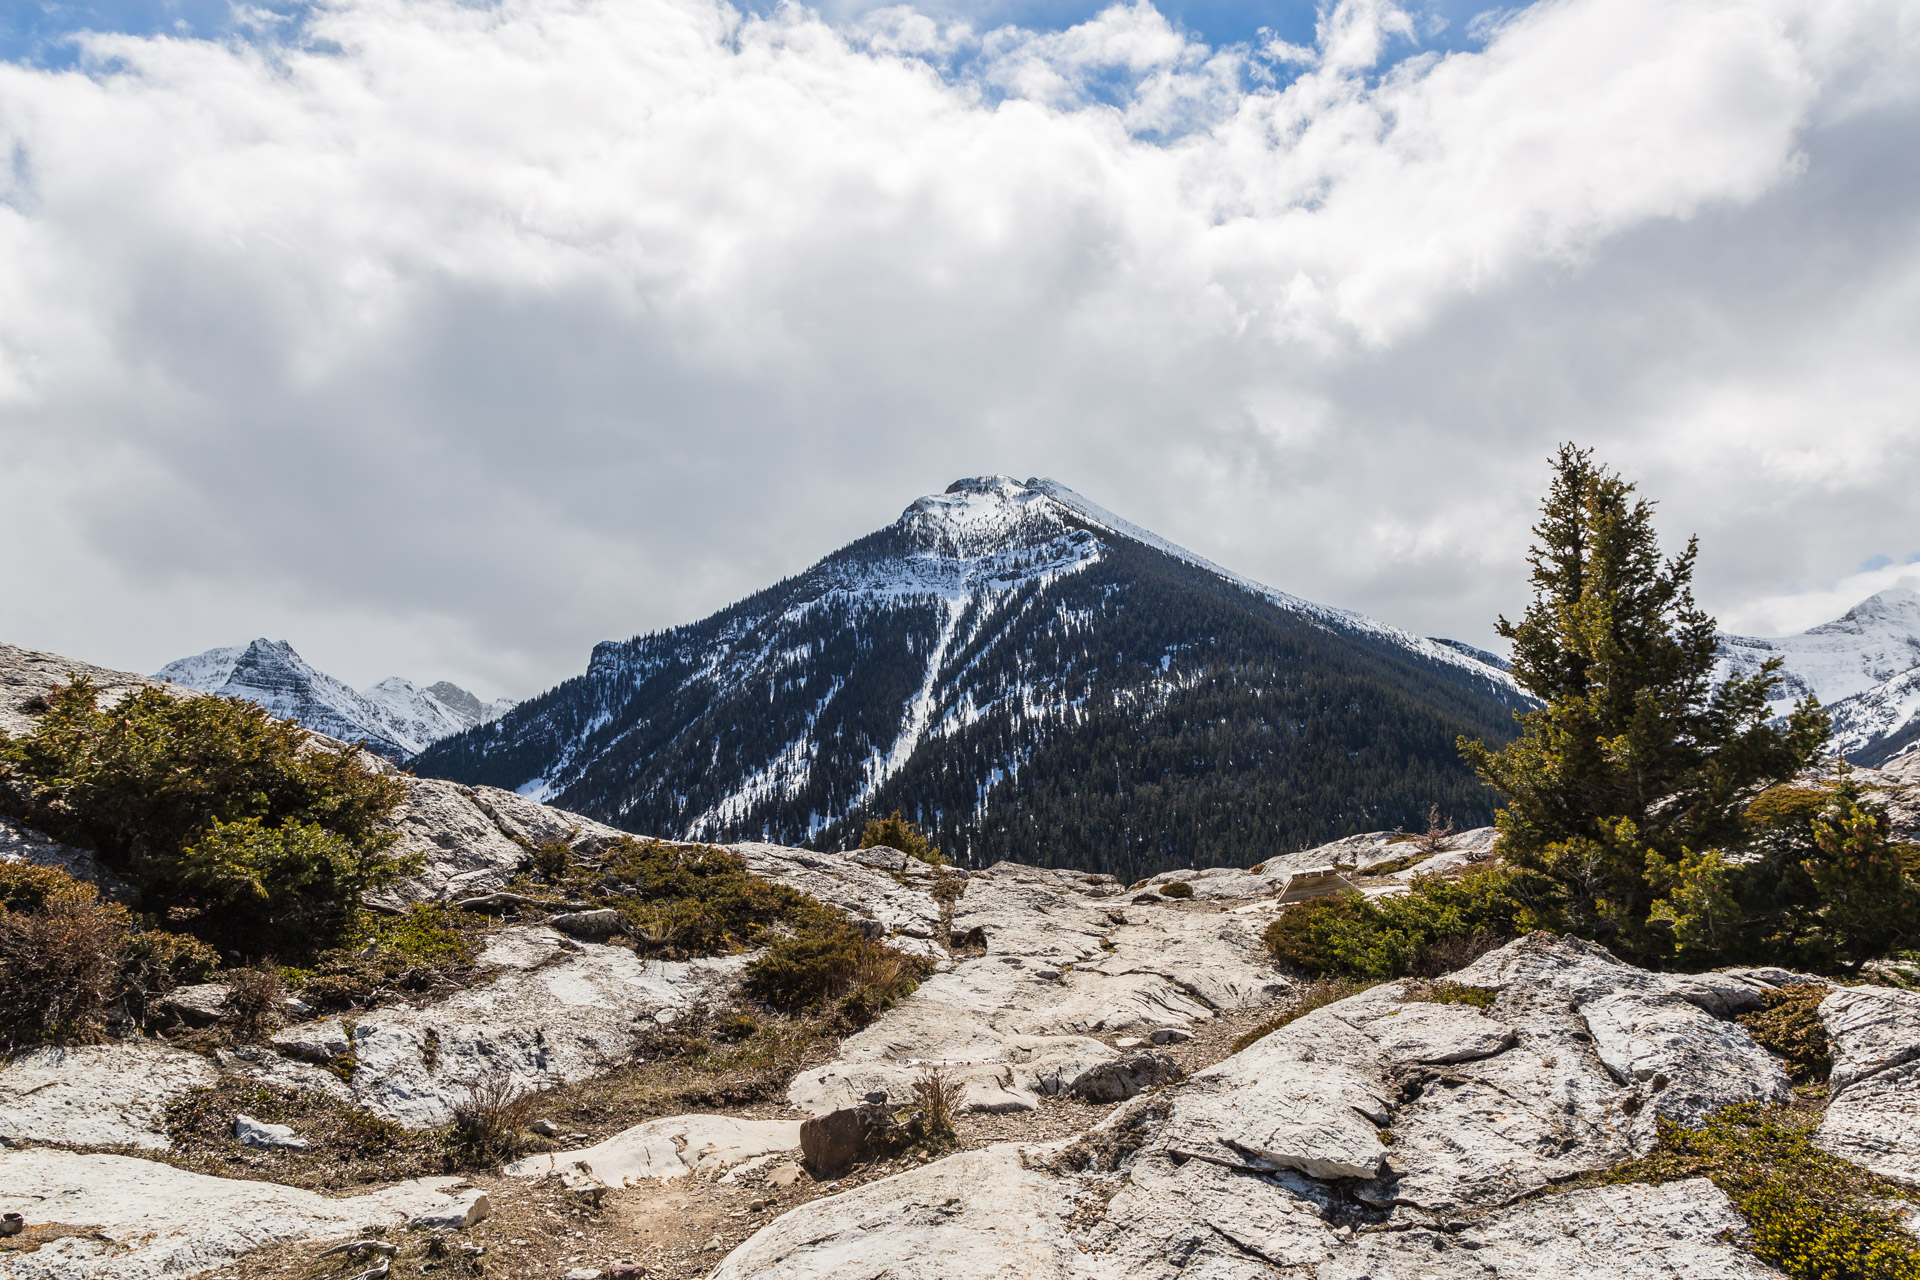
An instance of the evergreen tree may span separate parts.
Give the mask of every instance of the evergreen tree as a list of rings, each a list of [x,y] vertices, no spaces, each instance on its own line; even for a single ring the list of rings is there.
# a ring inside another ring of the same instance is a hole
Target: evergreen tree
[[[1565,444],[1554,458],[1554,477],[1530,554],[1534,599],[1519,623],[1500,618],[1497,630],[1512,644],[1513,675],[1546,706],[1517,716],[1523,735],[1497,752],[1478,740],[1459,740],[1465,757],[1507,800],[1497,817],[1504,861],[1530,874],[1537,893],[1531,920],[1603,939],[1643,959],[1667,952],[1672,931],[1652,919],[1655,904],[1692,853],[1737,848],[1745,838],[1742,804],[1767,785],[1782,783],[1812,760],[1827,735],[1827,717],[1810,698],[1776,724],[1766,710],[1778,663],[1713,684],[1715,622],[1696,606],[1690,591],[1697,541],[1676,558],[1661,559],[1650,504],[1585,450]],[[1689,874],[1708,883],[1719,870],[1696,860]]]

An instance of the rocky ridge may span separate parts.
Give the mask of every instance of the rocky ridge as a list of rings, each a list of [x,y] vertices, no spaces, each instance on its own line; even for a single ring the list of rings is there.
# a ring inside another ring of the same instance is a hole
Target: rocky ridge
[[[273,642],[262,638],[245,645],[218,648],[167,664],[154,677],[188,689],[254,701],[274,714],[336,739],[366,743],[376,752],[403,761],[438,740],[495,719],[515,705],[509,701],[486,702],[461,687],[445,681],[423,688],[401,677],[389,677],[360,692],[311,666],[285,641]]]
[[[668,1116],[534,1158],[507,1172],[531,1185],[613,1199],[703,1179],[767,1179],[794,1167],[800,1124],[883,1092],[900,1103],[930,1066],[961,1081],[961,1103],[1014,1138],[809,1199],[758,1228],[716,1264],[715,1280],[880,1274],[947,1280],[994,1276],[1232,1280],[1305,1275],[1327,1279],[1777,1275],[1735,1244],[1742,1220],[1705,1180],[1555,1192],[1557,1184],[1647,1152],[1659,1117],[1691,1122],[1724,1105],[1789,1097],[1783,1069],[1732,1018],[1796,976],[1776,969],[1675,976],[1639,971],[1592,944],[1537,934],[1484,956],[1452,979],[1489,995],[1484,1007],[1439,1002],[1416,984],[1387,983],[1316,1010],[1176,1081],[1134,1067],[1155,1046],[1273,1006],[1289,992],[1256,940],[1292,875],[1331,866],[1366,870],[1410,857],[1410,845],[1379,832],[1240,869],[1170,872],[1195,892],[1182,902],[1098,876],[1004,863],[970,875],[947,910],[927,866],[888,849],[829,854],[759,843],[735,846],[751,870],[837,906],[871,933],[935,961],[921,988],[790,1082],[780,1114]],[[0,1250],[0,1277],[42,1280],[201,1274],[255,1254],[404,1226],[469,1228],[487,1209],[480,1190],[434,1178],[336,1199],[253,1178],[207,1178],[126,1153],[166,1149],[165,1107],[218,1077],[324,1092],[415,1129],[436,1125],[484,1077],[543,1087],[589,1080],[628,1059],[641,1035],[727,993],[748,956],[666,963],[549,924],[507,924],[486,935],[479,980],[460,990],[284,1028],[266,1045],[202,1055],[150,1040],[34,1051],[0,1070],[0,1209],[25,1216],[35,1248]],[[1920,995],[1864,986],[1834,991],[1820,1007],[1836,1059],[1821,1145],[1889,1177],[1920,1186]],[[554,839],[591,858],[620,832],[505,791],[413,778],[397,827],[424,867],[392,902],[455,901],[504,889],[539,845]],[[1049,1142],[1020,1138],[1020,1124],[1063,1115],[1082,1081],[1116,1080],[1136,1095]],[[61,677],[12,650],[0,717]],[[1467,832],[1421,864],[1486,857],[1487,833]],[[18,833],[13,856],[49,857],[49,842]],[[1904,795],[1904,774],[1867,776],[1887,795]]]

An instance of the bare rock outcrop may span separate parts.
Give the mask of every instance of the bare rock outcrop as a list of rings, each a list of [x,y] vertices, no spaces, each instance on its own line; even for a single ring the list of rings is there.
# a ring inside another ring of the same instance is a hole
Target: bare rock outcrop
[[[7,1254],[0,1270],[10,1280],[149,1280],[202,1273],[266,1245],[343,1236],[369,1226],[392,1227],[463,1203],[447,1191],[464,1180],[453,1177],[425,1178],[353,1197],[335,1198],[279,1184],[199,1175],[140,1158],[101,1154],[79,1154],[40,1148],[0,1152],[0,1210],[21,1212],[29,1227],[59,1222],[73,1230],[30,1251]]]
[[[788,1090],[792,1103],[817,1115],[855,1105],[871,1090],[910,1097],[913,1081],[929,1064],[938,1066],[964,1085],[962,1107],[982,1111],[1032,1110],[1042,1094],[1059,1094],[1086,1071],[1119,1055],[1097,1033],[1147,1032],[1209,1020],[1217,1010],[1247,1008],[1272,1000],[1286,989],[1259,948],[1252,925],[1228,914],[1126,906],[1097,883],[1084,892],[1082,882],[1047,871],[1004,863],[971,876],[953,914],[953,933],[980,938],[986,954],[959,958],[950,970],[933,976],[875,1024],[842,1042],[840,1060],[802,1074]]]
[[[624,947],[575,942],[551,928],[510,927],[490,934],[478,961],[501,971],[494,979],[424,1008],[387,1007],[357,1016],[349,1034],[339,1018],[298,1025],[279,1032],[272,1041],[287,1056],[350,1064],[352,1094],[367,1109],[412,1128],[447,1123],[454,1105],[480,1083],[503,1078],[523,1089],[539,1088],[598,1075],[630,1054],[639,1029],[660,1015],[718,998],[736,984],[748,955],[681,962],[643,960]]]
[[[764,1156],[799,1150],[802,1121],[747,1120],[721,1115],[683,1115],[647,1121],[586,1148],[537,1155],[509,1164],[504,1171],[508,1176],[538,1177],[578,1170],[611,1187],[630,1186],[646,1180],[670,1180],[696,1173],[718,1172]]]
[[[194,1089],[210,1086],[219,1079],[215,1066],[204,1057],[155,1042],[135,1041],[127,1043],[38,1048],[18,1055],[0,1071],[0,1141],[13,1147],[35,1142],[79,1146],[127,1146],[166,1151],[171,1145],[165,1131],[165,1107]]]
[[[1390,982],[1308,1013],[1174,1088],[1135,1099],[1073,1143],[976,1151],[800,1208],[740,1246],[715,1275],[730,1280],[860,1274],[892,1266],[902,1275],[1244,1279],[1298,1274],[1333,1280],[1433,1277],[1760,1276],[1777,1274],[1728,1242],[1742,1224],[1724,1197],[1705,1181],[1544,1194],[1554,1182],[1625,1161],[1650,1149],[1657,1115],[1690,1122],[1731,1102],[1784,1100],[1791,1092],[1781,1067],[1727,1016],[1757,1003],[1769,981],[1756,973],[1676,977],[1642,971],[1585,942],[1541,934],[1512,943],[1456,975],[1457,982],[1495,992],[1487,1008],[1431,1001],[1428,989]]]
[[[1920,1185],[1920,993],[1877,987],[1838,988],[1822,1001],[1819,1012],[1828,1034],[1833,1057],[1829,1103],[1815,1141],[1830,1153],[1862,1165],[1880,1175],[1912,1185]]]

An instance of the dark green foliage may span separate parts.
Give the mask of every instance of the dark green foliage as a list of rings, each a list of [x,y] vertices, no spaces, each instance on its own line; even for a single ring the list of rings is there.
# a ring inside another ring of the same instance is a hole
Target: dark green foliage
[[[678,845],[623,839],[602,858],[606,873],[600,891],[606,904],[618,908],[626,918],[629,933],[643,953],[676,958],[730,953],[761,944],[764,932],[776,924],[803,928],[840,919],[837,913],[792,888],[751,876],[739,855],[714,846]]]
[[[1519,716],[1523,735],[1499,751],[1463,737],[1460,747],[1479,773],[1506,797],[1498,819],[1505,862],[1548,878],[1556,893],[1537,898],[1531,921],[1600,939],[1641,960],[1664,957],[1673,946],[1670,927],[1655,919],[1654,905],[1691,851],[1738,848],[1746,838],[1741,805],[1760,786],[1783,783],[1812,760],[1827,735],[1827,718],[1810,699],[1776,725],[1767,710],[1777,664],[1712,685],[1716,624],[1694,605],[1690,586],[1697,546],[1662,561],[1648,501],[1633,499],[1634,487],[1592,461],[1589,451],[1563,446],[1530,555],[1534,599],[1519,624],[1500,618],[1499,632],[1512,643],[1513,676],[1546,706]]]
[[[437,904],[415,906],[399,917],[360,911],[341,946],[319,953],[310,967],[286,971],[286,979],[299,989],[301,998],[321,1013],[338,1013],[370,1005],[380,992],[427,992],[465,984],[471,977],[476,935],[485,926],[481,918]]]
[[[1783,1059],[1786,1072],[1797,1084],[1824,1083],[1829,1077],[1832,1066],[1829,1038],[1818,1012],[1819,1005],[1832,989],[1822,983],[1805,983],[1768,991],[1763,1008],[1736,1018],[1760,1046]]]
[[[1609,1183],[1664,1182],[1704,1176],[1725,1192],[1750,1226],[1746,1247],[1796,1280],[1920,1280],[1920,1247],[1890,1212],[1873,1204],[1870,1199],[1911,1195],[1906,1190],[1819,1150],[1812,1142],[1819,1115],[1743,1103],[1718,1112],[1697,1129],[1686,1129],[1661,1118],[1657,1148],[1650,1157],[1611,1169],[1593,1180]]]
[[[532,856],[535,871],[549,881],[558,882],[564,877],[572,859],[572,851],[565,841],[551,840],[535,849]]]
[[[1787,785],[1769,788],[1745,807],[1746,841],[1739,857],[1713,850],[1685,854],[1676,868],[1650,860],[1648,878],[1666,894],[1653,908],[1653,921],[1669,930],[1676,957],[1691,964],[1750,962],[1786,964],[1819,970],[1852,969],[1913,941],[1920,916],[1920,849],[1891,841],[1885,809],[1867,799],[1844,765],[1837,781],[1818,785]]]
[[[53,693],[31,732],[18,738],[0,734],[0,805],[35,828],[91,850],[141,889],[142,905],[218,945],[252,955],[300,953],[337,938],[362,893],[392,880],[404,870],[386,851],[394,839],[378,826],[405,794],[401,782],[368,771],[351,753],[313,749],[304,731],[245,701],[208,697],[179,699],[149,688],[129,693],[107,710],[97,708],[94,686],[83,680]]]
[[[866,824],[858,847],[863,849],[881,846],[897,849],[931,865],[938,866],[951,865],[937,847],[931,846],[927,838],[915,824],[903,818],[901,811],[896,808],[888,818],[870,820]]]
[[[1264,942],[1275,959],[1313,976],[1332,975],[1380,980],[1405,975],[1436,976],[1469,961],[1473,955],[1519,933],[1518,919],[1527,912],[1529,876],[1499,868],[1479,868],[1460,877],[1418,876],[1407,894],[1370,900],[1358,894],[1335,894],[1286,907],[1264,933]]]
[[[930,969],[924,962],[873,941],[853,926],[835,921],[821,921],[797,933],[773,940],[767,954],[747,965],[744,988],[751,997],[790,1014],[832,1012],[851,1027],[862,1027],[914,989]]]
[[[862,565],[912,551],[893,530],[849,547],[809,571],[695,625],[597,648],[589,672],[477,729],[436,744],[412,763],[421,773],[514,787],[533,777],[556,777],[562,758],[586,762],[562,778],[554,802],[629,828],[709,839],[769,839],[837,850],[855,841],[870,818],[898,810],[958,863],[978,867],[1003,859],[1113,873],[1127,883],[1177,867],[1245,864],[1353,832],[1420,823],[1433,800],[1469,825],[1491,821],[1494,798],[1459,760],[1452,743],[1462,731],[1495,742],[1511,734],[1512,691],[1357,634],[1338,633],[1160,552],[1117,538],[1096,565],[1016,592],[989,612],[971,604],[956,622],[933,596],[873,608],[838,589]],[[954,731],[925,738],[904,768],[869,797],[867,761],[890,751],[948,626],[957,640],[943,653],[935,717],[967,702],[979,714]],[[801,738],[818,759],[802,786],[774,789],[722,823],[695,827],[747,778],[762,774]],[[768,654],[764,664],[719,683],[706,674],[718,652]]]
[[[1406,983],[1402,997],[1405,1001],[1444,1004],[1461,1004],[1483,1011],[1491,1007],[1500,994],[1492,989],[1449,981],[1430,982],[1414,981]]]

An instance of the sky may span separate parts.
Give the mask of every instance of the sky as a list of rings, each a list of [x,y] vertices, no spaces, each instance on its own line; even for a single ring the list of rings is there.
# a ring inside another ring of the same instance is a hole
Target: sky
[[[393,673],[522,698],[582,670],[592,643],[691,621],[810,563],[962,475],[1045,475],[1217,562],[1295,594],[1483,646],[1526,601],[1524,551],[1554,445],[1574,439],[1642,486],[1673,549],[1699,535],[1698,596],[1730,631],[1779,635],[1829,619],[1869,592],[1920,580],[1920,6],[1912,0],[1551,0],[1506,9],[1452,3],[1013,0],[730,6],[709,0],[351,0],[236,7],[210,0],[11,4],[0,28],[0,639],[130,670],[266,634],[359,686]]]

